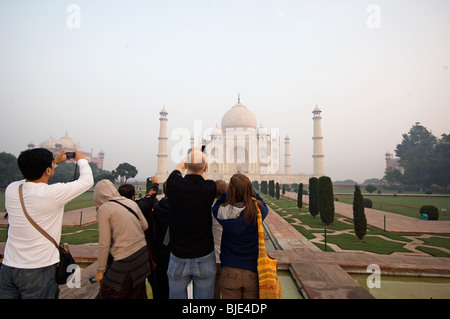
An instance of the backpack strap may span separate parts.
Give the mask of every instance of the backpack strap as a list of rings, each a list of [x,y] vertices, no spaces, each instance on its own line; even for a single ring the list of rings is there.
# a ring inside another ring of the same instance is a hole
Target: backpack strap
[[[55,247],[59,250],[59,246],[56,241],[31,218],[28,213],[26,209],[24,204],[23,193],[23,185],[22,183],[19,187],[19,196],[22,208],[25,215],[27,219],[32,225],[38,231],[51,242],[53,243]]]
[[[131,208],[116,200],[111,200],[109,201],[114,202],[121,205],[127,209],[129,211],[139,220],[140,220],[138,216]]]

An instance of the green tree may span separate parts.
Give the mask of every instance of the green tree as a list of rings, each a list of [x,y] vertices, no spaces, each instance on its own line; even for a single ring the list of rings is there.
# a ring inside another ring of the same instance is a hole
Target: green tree
[[[282,195],[285,195],[286,191],[286,186],[287,185],[283,184],[282,189]]]
[[[269,183],[269,196],[274,197],[275,197],[275,187],[274,180],[270,180]]]
[[[78,178],[78,168],[75,163],[71,162],[63,162],[56,167],[54,175],[49,181],[49,184],[62,183],[64,183],[72,181]]]
[[[377,187],[371,184],[369,186],[368,184],[365,188],[366,191],[370,193],[372,193],[377,190]]]
[[[370,179],[366,179],[363,183],[363,184],[368,185],[370,184],[375,185],[380,185],[381,183],[380,179],[376,178],[368,178]]]
[[[335,210],[334,203],[334,199],[333,186],[330,177],[326,176],[321,176],[318,181],[319,195],[319,211],[320,217],[323,223],[328,226],[333,223]]]
[[[402,187],[404,184],[404,177],[402,173],[397,169],[391,167],[387,169],[386,168],[385,175],[382,179],[384,183],[388,184],[390,186]]]
[[[318,182],[318,178],[314,177],[313,177],[309,179],[309,211],[311,215],[315,218],[319,213],[319,193]]]
[[[261,181],[261,192],[266,195],[267,195],[268,191],[267,187],[268,189],[268,186],[267,181]]]
[[[404,175],[405,183],[409,185],[416,185],[421,190],[426,187],[427,188],[431,186],[432,182],[431,178],[434,149],[437,142],[436,137],[417,121],[407,134],[403,134],[403,139],[400,145],[398,144],[395,151],[397,156],[400,158],[399,163],[404,169]]]
[[[366,233],[367,229],[367,222],[364,210],[364,200],[359,186],[355,184],[355,188],[353,202],[353,215],[354,227],[355,233],[361,242]]]
[[[432,171],[431,171],[433,183],[443,186],[447,190],[450,183],[450,135],[446,134],[442,134],[440,139],[436,145],[434,150],[434,154],[432,166]]]
[[[276,184],[276,192],[275,192],[277,200],[280,198],[280,186],[278,182]]]
[[[71,162],[63,162],[55,169],[55,173],[53,177],[49,180],[49,184],[69,182],[78,178],[79,176],[79,172],[78,168],[75,163]],[[96,163],[90,162],[89,164],[92,170],[94,180],[94,184],[103,179],[108,179],[114,182],[115,180],[111,172],[105,170],[99,169]]]
[[[23,179],[23,176],[19,169],[17,162],[17,158],[13,155],[9,153],[1,152],[0,155],[0,188],[6,188],[11,182]]]
[[[303,183],[300,183],[299,186],[297,196],[297,206],[300,210],[303,206],[302,198],[303,192]]]
[[[122,184],[126,183],[128,179],[133,178],[137,175],[138,171],[135,166],[132,165],[128,163],[120,163],[116,169],[112,171],[112,174],[115,179],[122,180]]]

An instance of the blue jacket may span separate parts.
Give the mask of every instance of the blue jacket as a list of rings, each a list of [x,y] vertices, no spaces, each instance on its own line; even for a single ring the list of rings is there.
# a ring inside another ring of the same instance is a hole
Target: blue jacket
[[[244,219],[245,206],[233,205],[221,206],[225,202],[226,194],[225,192],[216,202],[212,208],[213,215],[223,227],[220,258],[222,265],[244,269],[257,272],[258,244],[258,228],[257,224],[247,224]],[[263,221],[268,213],[268,207],[257,193],[256,198],[264,204],[259,205]]]

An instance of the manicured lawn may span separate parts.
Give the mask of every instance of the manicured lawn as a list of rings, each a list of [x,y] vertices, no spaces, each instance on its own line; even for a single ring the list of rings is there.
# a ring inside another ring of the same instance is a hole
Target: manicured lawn
[[[450,215],[447,215],[443,215],[441,212],[443,208],[447,210],[449,214],[450,214],[450,197],[423,197],[381,196],[373,195],[375,196],[364,196],[373,202],[373,209],[381,210],[415,218],[420,218],[420,207],[424,205],[433,205],[437,207],[440,213],[439,220],[450,220]],[[348,195],[335,195],[339,200],[341,202],[352,204],[353,202],[353,193]]]
[[[422,234],[411,234],[387,232],[379,229],[368,226],[367,232],[361,243],[354,233],[353,220],[335,215],[334,223],[326,227],[327,237],[327,251],[333,251],[329,244],[334,244],[345,250],[361,250],[381,254],[390,254],[394,252],[411,252],[405,248],[403,246],[413,239],[407,237],[418,237]],[[307,204],[299,210],[296,206],[298,204],[293,199],[282,197],[278,200],[265,195],[261,194],[266,203],[308,239],[314,239],[319,236],[324,236],[325,225],[323,225],[319,216],[314,217],[310,215]],[[440,247],[450,249],[450,236],[435,235],[428,238],[420,238],[424,243],[422,245]],[[438,249],[419,246],[417,249],[433,256],[444,257],[450,257],[450,255]],[[325,246],[322,240],[322,243],[313,243],[321,249],[325,251]]]
[[[79,244],[94,243],[98,242],[98,224],[92,224],[80,227],[64,227],[62,232],[61,241],[64,242],[75,245]]]

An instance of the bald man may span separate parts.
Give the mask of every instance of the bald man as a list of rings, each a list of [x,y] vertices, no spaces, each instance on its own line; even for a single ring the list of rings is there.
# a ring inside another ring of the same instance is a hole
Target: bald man
[[[171,254],[168,268],[169,288],[169,299],[187,299],[187,287],[190,281],[193,280],[194,298],[201,299],[212,299],[214,295],[214,288],[216,268],[212,230],[211,207],[215,198],[216,188],[215,182],[206,178],[207,164],[204,153],[194,149],[185,159],[181,161],[167,179],[166,189],[170,208],[169,220],[170,246]],[[187,170],[186,176],[181,175]]]

